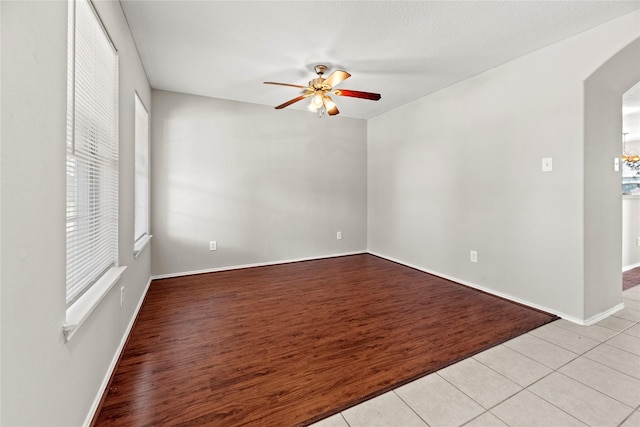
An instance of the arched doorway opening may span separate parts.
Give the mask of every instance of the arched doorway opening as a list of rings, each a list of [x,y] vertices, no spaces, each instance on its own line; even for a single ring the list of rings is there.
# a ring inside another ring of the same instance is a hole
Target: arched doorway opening
[[[622,196],[620,189],[620,172],[614,169],[614,159],[621,157],[622,109],[622,95],[640,80],[640,39],[636,39],[611,58],[586,79],[584,85],[584,229],[585,317],[586,323],[593,323],[619,309],[622,302]]]

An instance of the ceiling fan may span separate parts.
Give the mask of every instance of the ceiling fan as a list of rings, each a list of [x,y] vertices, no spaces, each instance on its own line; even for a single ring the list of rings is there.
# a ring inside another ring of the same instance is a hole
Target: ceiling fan
[[[331,116],[339,114],[339,109],[328,94],[334,94],[338,96],[344,96],[372,100],[376,101],[380,99],[381,95],[377,93],[359,91],[343,89],[334,89],[334,87],[351,76],[347,71],[337,70],[331,74],[325,79],[323,76],[328,68],[326,65],[316,65],[314,69],[318,77],[309,81],[308,86],[273,82],[264,82],[264,84],[268,84],[295,87],[301,89],[301,95],[275,107],[275,109],[282,109],[303,99],[307,98],[311,98],[311,102],[307,108],[312,111],[317,112],[321,117],[325,112]]]

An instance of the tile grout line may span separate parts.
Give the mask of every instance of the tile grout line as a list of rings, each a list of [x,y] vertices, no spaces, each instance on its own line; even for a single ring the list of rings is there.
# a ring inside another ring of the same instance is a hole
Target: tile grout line
[[[349,427],[351,427],[351,425],[347,420],[345,416],[343,414],[344,411],[339,412],[340,416],[344,421],[347,425]]]
[[[638,405],[633,411],[618,424],[618,427],[621,427],[633,414],[637,412],[640,414],[640,405]]]
[[[466,426],[475,420],[488,413],[494,416],[504,423],[508,426],[511,427],[508,423],[495,414],[489,411],[491,410],[485,409],[483,406],[484,411],[480,414],[467,421],[459,426],[460,427]],[[517,394],[521,392],[516,393]]]
[[[422,418],[422,416],[415,411],[410,404],[405,401],[396,391],[399,388],[395,388],[392,391],[411,411],[416,414],[421,421],[424,422],[427,427],[431,427],[430,426],[427,421]],[[425,377],[420,377],[423,378]]]

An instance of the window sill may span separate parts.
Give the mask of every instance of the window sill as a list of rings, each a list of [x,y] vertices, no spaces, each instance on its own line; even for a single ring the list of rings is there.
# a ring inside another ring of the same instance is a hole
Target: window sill
[[[135,243],[134,248],[134,258],[137,258],[138,256],[142,251],[149,243],[151,239],[152,235],[146,235],[140,239]]]
[[[69,341],[75,333],[105,296],[121,278],[122,274],[126,268],[125,266],[111,268],[100,279],[66,310],[66,321],[62,327],[65,341]]]

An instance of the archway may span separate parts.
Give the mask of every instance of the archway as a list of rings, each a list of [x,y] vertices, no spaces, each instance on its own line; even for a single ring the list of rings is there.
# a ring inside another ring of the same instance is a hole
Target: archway
[[[611,58],[585,80],[584,87],[584,246],[585,299],[584,318],[587,323],[592,323],[618,309],[621,303],[621,255],[622,241],[620,172],[614,171],[614,158],[620,158],[620,137],[622,130],[622,94],[640,80],[640,38],[632,42]]]

